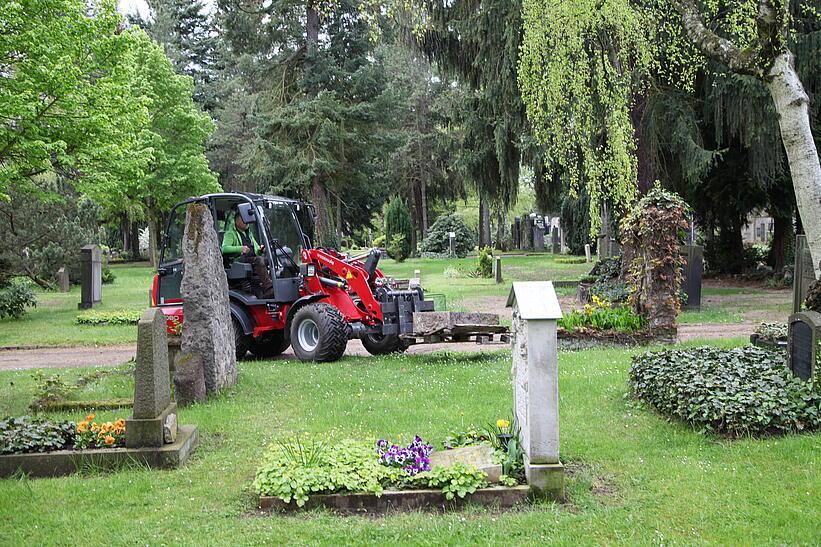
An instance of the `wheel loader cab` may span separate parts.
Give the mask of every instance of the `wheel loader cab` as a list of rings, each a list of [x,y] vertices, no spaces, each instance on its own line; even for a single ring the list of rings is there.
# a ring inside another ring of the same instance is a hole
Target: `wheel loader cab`
[[[158,269],[156,304],[160,305],[181,303],[180,287],[184,268],[182,253],[182,243],[187,205],[196,202],[207,204],[211,210],[218,239],[218,244],[222,247],[226,232],[231,230],[238,214],[247,226],[247,231],[262,250],[259,254],[263,259],[273,285],[271,294],[261,290],[259,277],[250,263],[237,259],[236,255],[223,255],[223,263],[232,298],[249,305],[258,301],[262,303],[291,303],[299,298],[299,267],[302,249],[307,245],[296,216],[293,204],[288,200],[265,196],[237,194],[216,194],[186,201],[177,205],[170,213],[160,255],[160,265]]]

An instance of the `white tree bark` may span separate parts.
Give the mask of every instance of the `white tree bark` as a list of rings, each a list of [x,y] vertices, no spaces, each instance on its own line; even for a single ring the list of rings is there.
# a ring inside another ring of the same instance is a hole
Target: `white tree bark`
[[[792,55],[789,51],[778,55],[766,79],[767,84],[779,116],[779,122],[782,139],[788,159],[798,208],[806,235],[813,262],[816,279],[821,278],[821,166],[811,129],[809,111],[809,99],[795,70]]]

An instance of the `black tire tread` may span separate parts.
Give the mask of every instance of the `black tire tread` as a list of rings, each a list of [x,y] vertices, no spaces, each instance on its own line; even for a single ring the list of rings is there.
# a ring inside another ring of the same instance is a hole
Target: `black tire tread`
[[[366,350],[371,354],[376,356],[383,355],[401,353],[405,352],[408,349],[409,345],[398,336],[386,336],[382,342],[373,343],[368,336],[363,336],[361,341]]]
[[[244,333],[238,320],[232,316],[232,325],[235,343],[236,359],[243,359],[248,352],[250,345],[250,337]]]
[[[329,304],[320,302],[306,305],[298,310],[294,316],[292,323],[292,329],[299,323],[304,315],[312,315],[320,331],[320,342],[311,360],[317,362],[332,362],[341,358],[344,354],[347,345],[349,326],[338,309]],[[297,346],[298,342],[292,333],[292,343],[295,353],[301,360],[305,360],[300,357]]]

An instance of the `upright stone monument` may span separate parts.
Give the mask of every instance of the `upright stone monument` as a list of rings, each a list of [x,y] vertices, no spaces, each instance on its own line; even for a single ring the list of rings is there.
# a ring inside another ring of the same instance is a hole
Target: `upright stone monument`
[[[70,292],[70,280],[69,275],[64,266],[58,269],[56,276],[58,282],[59,292],[64,293]]]
[[[815,276],[812,259],[807,241],[806,240],[806,235],[796,235],[794,272],[793,283],[793,313],[800,312],[810,286],[815,280]]]
[[[81,301],[78,305],[78,309],[88,309],[101,304],[102,272],[102,253],[99,246],[91,244],[81,248]]]
[[[217,393],[223,388],[235,385],[237,376],[235,344],[229,306],[228,287],[220,247],[209,208],[205,204],[191,203],[187,208],[185,229],[183,239],[183,254],[185,269],[181,286],[181,292],[184,303],[184,319],[181,350],[183,354],[195,354],[201,356],[206,389],[209,394]]]
[[[561,247],[559,235],[559,228],[554,226],[551,231],[551,252],[554,254],[559,254],[561,251]]]
[[[545,218],[540,215],[536,215],[533,219],[532,237],[534,250],[539,251],[545,251]]]
[[[451,231],[448,235],[449,239],[449,251],[451,256],[455,256],[456,254],[456,236],[455,232]]]
[[[493,271],[495,282],[499,284],[503,283],[501,257],[499,256],[495,256],[494,259]]]
[[[171,401],[171,397],[165,316],[159,308],[149,308],[143,314],[138,323],[138,342],[136,358],[133,416],[126,421],[126,446],[130,448],[162,446],[165,442],[164,427],[167,420],[176,424],[176,404]],[[173,420],[168,418],[174,414]]]
[[[586,262],[590,263],[592,260],[591,245],[589,244],[585,244],[584,249],[585,247],[585,252]]]
[[[687,296],[687,300],[685,304],[685,309],[700,309],[703,271],[703,247],[695,245],[686,245],[681,247],[681,252],[685,257],[686,263],[684,269],[684,277],[682,287]]]
[[[535,494],[555,500],[564,500],[564,469],[559,458],[558,371],[557,352],[557,320],[563,316],[551,281],[539,282],[514,282],[506,305],[512,308],[512,369],[514,413],[522,444],[526,477]]]
[[[790,315],[788,323],[788,367],[796,377],[809,381],[814,380],[821,355],[821,349],[819,345],[821,341],[821,313],[809,310]]]

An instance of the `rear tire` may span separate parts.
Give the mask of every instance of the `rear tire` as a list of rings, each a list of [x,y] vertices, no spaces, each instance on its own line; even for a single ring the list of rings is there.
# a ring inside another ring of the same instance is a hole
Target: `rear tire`
[[[238,320],[234,317],[232,317],[232,325],[235,343],[236,357],[238,359],[243,359],[248,352],[251,340],[249,336],[245,334]]]
[[[285,335],[285,330],[281,330],[273,333],[267,336],[256,339],[252,339],[250,345],[250,351],[255,357],[262,358],[270,358],[278,356],[288,349],[290,345],[290,341]]]
[[[362,344],[369,353],[373,355],[384,355],[394,353],[403,353],[409,346],[406,342],[396,335],[368,334],[361,339]]]
[[[347,344],[349,327],[344,318],[337,308],[327,303],[314,303],[306,305],[298,310],[293,317],[290,328],[290,341],[295,354],[301,361],[329,362],[338,360],[344,354]]]

